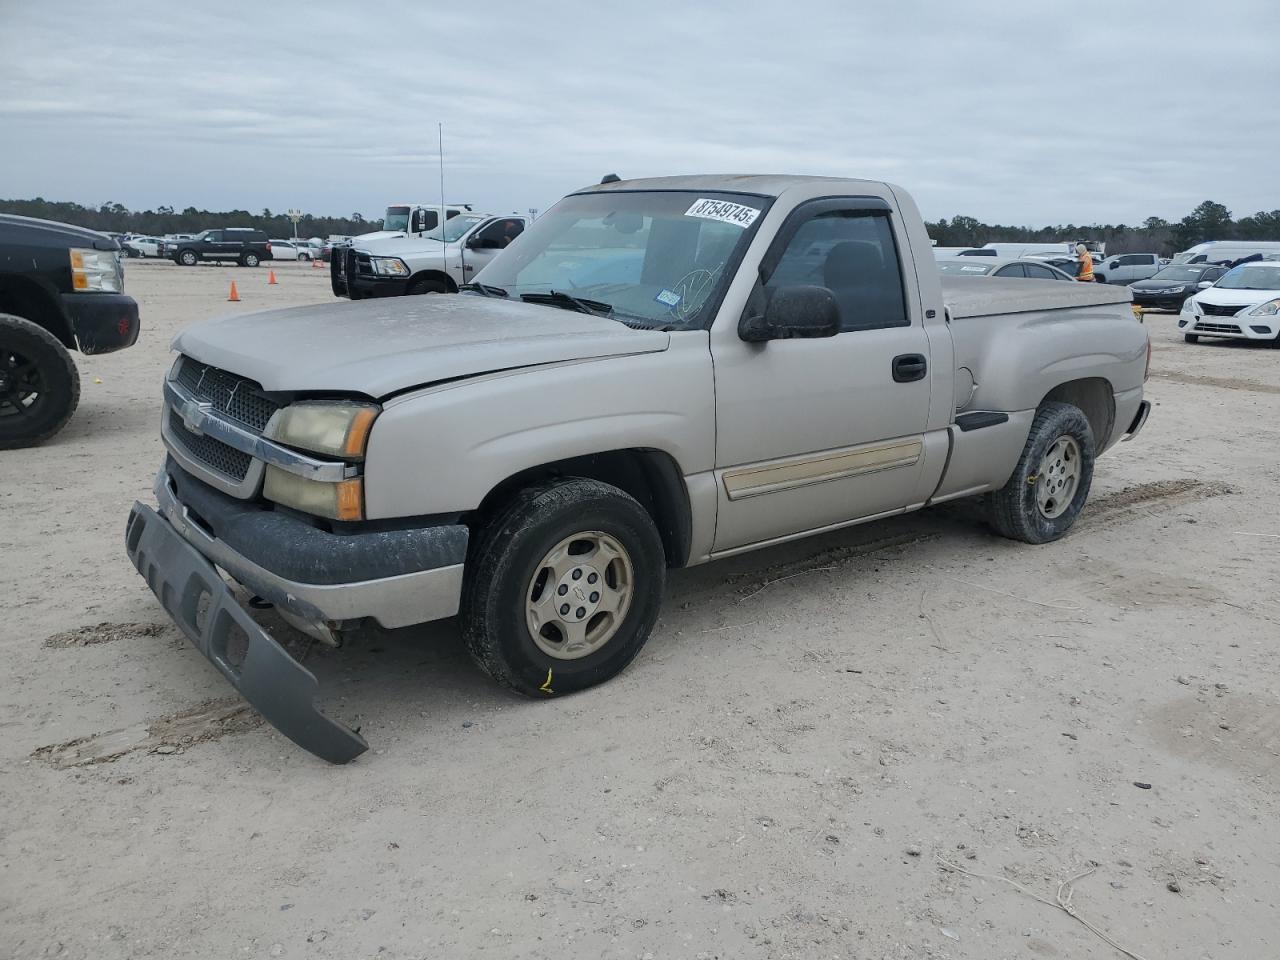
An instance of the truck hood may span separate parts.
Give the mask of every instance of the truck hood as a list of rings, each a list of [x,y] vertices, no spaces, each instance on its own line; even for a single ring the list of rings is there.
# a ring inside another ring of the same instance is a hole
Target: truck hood
[[[42,239],[45,246],[64,245],[68,247],[87,248],[102,250],[117,250],[120,246],[115,240],[104,234],[70,224],[16,215],[0,214],[0,227],[17,227],[29,235],[37,233],[43,235]]]
[[[392,234],[388,233],[371,240],[361,237],[352,242],[352,248],[376,256],[395,256],[435,252],[438,256],[447,252],[452,253],[458,249],[458,244],[454,243],[445,244],[438,240],[420,237],[408,237],[404,234]]]
[[[407,234],[403,231],[392,231],[382,230],[380,231],[374,231],[356,236],[350,241],[351,245],[363,248],[363,245],[367,242],[396,238],[405,238]]]
[[[173,342],[173,348],[200,361],[252,379],[268,391],[354,393],[380,398],[414,387],[504,370],[556,363],[664,351],[671,340],[666,332],[632,329],[616,321],[547,306],[466,294],[413,296],[295,307],[205,320],[181,331]]]

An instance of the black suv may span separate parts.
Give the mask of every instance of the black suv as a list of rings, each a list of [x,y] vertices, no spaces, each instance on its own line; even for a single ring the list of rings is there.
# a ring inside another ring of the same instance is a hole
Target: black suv
[[[66,424],[77,406],[80,390],[79,374],[69,352],[76,349],[85,354],[107,353],[133,345],[139,336],[138,303],[122,293],[123,268],[119,243],[103,234],[67,224],[10,215],[0,215],[0,450],[36,444],[54,435]]]
[[[264,231],[248,228],[224,228],[207,230],[188,240],[166,242],[161,255],[169,258],[182,265],[191,266],[203,260],[214,261],[234,261],[243,266],[256,267],[261,261],[273,259],[267,235]]]

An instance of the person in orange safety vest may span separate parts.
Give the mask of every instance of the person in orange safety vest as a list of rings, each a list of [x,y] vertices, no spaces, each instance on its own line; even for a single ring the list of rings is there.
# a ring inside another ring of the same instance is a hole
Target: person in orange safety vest
[[[1075,248],[1079,264],[1076,275],[1076,280],[1084,282],[1095,282],[1093,270],[1093,260],[1090,253],[1083,243],[1077,243]]]

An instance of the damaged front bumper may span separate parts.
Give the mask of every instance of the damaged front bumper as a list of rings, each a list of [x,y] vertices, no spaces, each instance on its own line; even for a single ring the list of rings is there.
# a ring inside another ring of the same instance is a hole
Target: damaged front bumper
[[[176,532],[169,522],[145,505],[135,502],[126,527],[126,548],[132,562],[183,633],[264,718],[298,746],[331,763],[342,764],[354,759],[369,747],[358,733],[322,714],[313,701],[319,685],[314,675],[295,660],[246,613],[214,566]]]
[[[469,535],[466,527],[454,524],[385,527],[339,532],[323,529],[262,502],[236,499],[203,483],[169,460],[156,478],[157,510],[135,502],[126,529],[126,552],[159,600],[188,638],[271,724],[304,749],[332,763],[346,763],[368,748],[361,736],[327,717],[313,704],[318,682],[252,619],[236,598],[224,574],[249,593],[270,602],[289,623],[320,639],[333,639],[333,630],[368,619],[390,629],[453,616],[458,608]]]

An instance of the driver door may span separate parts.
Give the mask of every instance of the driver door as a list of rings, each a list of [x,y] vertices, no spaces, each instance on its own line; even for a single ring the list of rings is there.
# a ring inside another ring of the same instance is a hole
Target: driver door
[[[747,343],[734,334],[713,340],[717,429],[715,470],[717,482],[718,514],[713,551],[719,552],[899,510],[916,501],[924,462],[924,437],[929,417],[931,378],[928,342],[916,296],[908,296],[900,251],[907,241],[888,204],[876,198],[830,198],[801,203],[783,224],[761,263],[761,274],[745,310],[760,311],[776,289],[790,285],[818,285],[830,289],[840,308],[841,329],[836,337]]]
[[[474,279],[475,275],[518,236],[525,230],[525,218],[516,216],[493,219],[477,227],[465,240],[463,246],[463,264],[464,282],[469,282]]]

